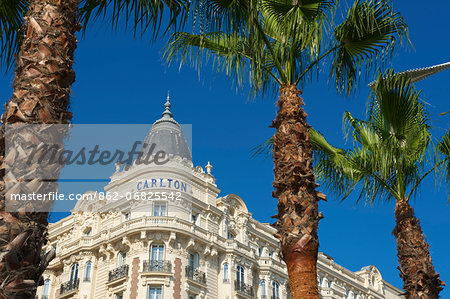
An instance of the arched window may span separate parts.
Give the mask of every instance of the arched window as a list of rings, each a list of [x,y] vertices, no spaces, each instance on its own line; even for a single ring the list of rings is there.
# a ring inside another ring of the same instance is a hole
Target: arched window
[[[91,272],[92,264],[89,260],[86,264],[85,270],[84,281],[90,281],[91,277]]]
[[[237,268],[237,275],[236,279],[238,283],[239,284],[243,284],[245,281],[245,272],[244,268],[240,265],[238,265]]]
[[[223,266],[223,278],[224,282],[228,282],[229,280],[229,267],[228,263],[224,263]]]
[[[266,291],[266,282],[265,280],[261,280],[260,283],[261,292],[261,296],[267,296]]]
[[[119,267],[120,267],[126,264],[126,252],[119,252],[118,256],[117,265]]]
[[[199,257],[198,253],[190,253],[189,256],[189,264],[188,264],[191,269],[198,269],[199,267]]]
[[[44,281],[44,285],[43,289],[42,298],[48,298],[48,297],[50,293],[50,280],[48,279]]]
[[[279,293],[279,283],[275,281],[273,281],[272,284],[272,296],[274,299],[278,299],[280,298]]]
[[[78,276],[78,263],[74,263],[74,265],[73,263],[70,269],[70,277],[69,281],[74,282],[77,280]]]

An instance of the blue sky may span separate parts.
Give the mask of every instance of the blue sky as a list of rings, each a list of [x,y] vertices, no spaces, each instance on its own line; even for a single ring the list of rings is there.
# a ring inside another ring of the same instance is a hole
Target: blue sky
[[[222,75],[218,75],[205,71],[203,76],[187,66],[182,68],[165,66],[160,57],[161,42],[151,43],[148,39],[140,40],[125,32],[110,33],[109,27],[96,23],[89,28],[86,35],[81,37],[76,54],[75,68],[77,78],[73,88],[71,107],[74,114],[73,122],[80,124],[150,124],[160,117],[168,90],[170,90],[173,116],[179,123],[192,124],[192,144],[194,165],[205,166],[209,160],[214,167],[212,171],[222,195],[235,193],[243,198],[254,218],[263,222],[271,222],[270,216],[275,214],[276,200],[271,197],[273,175],[271,159],[250,159],[250,150],[271,136],[274,132],[269,126],[276,114],[275,97],[248,99],[246,91],[239,91]],[[356,206],[353,196],[341,204],[331,193],[321,190],[328,194],[328,202],[319,204],[325,217],[319,226],[320,250],[333,257],[336,262],[354,271],[371,264],[379,268],[384,279],[398,287],[403,286],[398,274],[395,241],[391,233],[394,227],[394,202],[380,203],[372,207]],[[392,66],[398,71],[450,61],[448,36],[450,3],[443,0],[433,1],[433,5],[417,1],[396,0],[395,9],[401,12],[409,25],[413,47],[403,46],[393,58]],[[334,145],[345,146],[344,136],[342,132],[342,114],[347,110],[360,117],[364,117],[367,100],[368,88],[363,83],[357,94],[350,98],[336,95],[332,85],[327,83],[327,73],[322,71],[320,80],[305,87],[303,96],[309,123],[324,134]],[[450,210],[444,184],[437,189],[432,178],[425,182],[419,195],[413,204],[429,243],[434,265],[444,281],[450,282],[450,257],[449,253]],[[448,128],[450,115],[440,116],[440,112],[449,111],[450,71],[446,71],[417,85],[422,90],[433,122],[433,132],[437,138]],[[12,92],[12,74],[8,74],[0,80],[0,100],[6,103]],[[443,298],[450,298],[448,287],[441,293]],[[58,220],[62,215],[54,213],[50,220]],[[86,190],[98,187],[85,185]]]

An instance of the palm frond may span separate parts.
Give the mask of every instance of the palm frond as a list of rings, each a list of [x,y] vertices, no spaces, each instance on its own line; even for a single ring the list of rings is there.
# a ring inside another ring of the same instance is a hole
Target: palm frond
[[[191,5],[191,1],[185,0],[82,0],[80,6],[80,18],[84,26],[83,27],[86,31],[87,24],[99,18],[101,18],[109,20],[113,29],[116,30],[122,21],[126,27],[131,26],[134,34],[140,33],[142,36],[150,28],[155,39],[161,30],[162,21],[167,17],[168,24],[164,30],[165,34],[171,29],[176,30],[184,26],[188,18]]]
[[[379,134],[386,140],[390,137],[398,141],[409,155],[415,158],[423,155],[431,139],[431,135],[429,132],[430,124],[429,126],[430,119],[422,101],[420,99],[420,91],[416,90],[408,77],[401,74],[394,74],[393,70],[388,70],[383,74],[379,75],[374,85],[374,89],[371,94],[371,104],[369,110],[369,122],[374,124]]]
[[[275,67],[271,56],[263,44],[257,42],[237,33],[227,34],[220,32],[216,32],[200,35],[196,35],[183,32],[179,32],[172,35],[164,50],[164,58],[169,64],[179,59],[182,64],[189,62],[199,69],[212,58],[213,69],[219,72],[224,72],[228,77],[232,78],[239,87],[243,87],[246,82],[245,74],[248,72],[251,89],[253,93],[260,91],[271,91],[276,90],[277,78],[272,71]]]
[[[19,51],[21,40],[21,36],[20,32],[23,23],[23,19],[28,9],[29,1],[25,0],[8,0],[6,1],[0,1],[0,65],[6,68],[7,72],[14,64],[14,60],[15,54]]]
[[[334,35],[337,43],[341,46],[334,52],[333,65],[329,76],[334,76],[337,89],[340,92],[348,94],[352,93],[359,82],[362,73],[365,72],[366,76],[377,69],[377,67],[384,65],[391,56],[393,52],[398,39],[400,39],[407,34],[407,26],[400,14],[392,12],[392,2],[388,0],[367,0],[365,1],[357,0],[350,9],[346,18],[340,25],[335,28]]]
[[[450,131],[449,129],[439,142],[437,146],[438,149],[441,154],[444,155],[444,161],[445,173],[447,184],[448,185],[450,185]],[[449,203],[450,201],[450,196],[449,198]]]

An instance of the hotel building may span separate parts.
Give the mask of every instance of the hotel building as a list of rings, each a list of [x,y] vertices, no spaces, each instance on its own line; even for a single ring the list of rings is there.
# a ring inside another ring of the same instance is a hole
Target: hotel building
[[[44,272],[44,285],[38,288],[37,299],[98,299],[102,298],[115,299],[206,299],[258,298],[285,299],[290,298],[287,271],[284,263],[278,255],[279,242],[273,235],[276,231],[271,225],[254,220],[243,199],[235,194],[221,196],[209,163],[204,167],[193,165],[190,151],[179,124],[173,120],[168,98],[162,117],[154,123],[145,140],[145,144],[156,144],[153,154],[162,149],[169,157],[168,161],[160,165],[151,164],[116,165],[116,171],[104,189],[104,194],[88,192],[84,195],[92,200],[79,201],[68,217],[50,225],[46,250],[56,249],[56,257]],[[353,272],[335,263],[331,257],[320,252],[318,263],[318,277],[321,298],[364,299],[390,299],[401,298],[401,290],[384,281],[376,267],[368,266]],[[120,197],[123,200],[104,200],[108,197]],[[145,154],[151,150],[147,148],[140,151]]]

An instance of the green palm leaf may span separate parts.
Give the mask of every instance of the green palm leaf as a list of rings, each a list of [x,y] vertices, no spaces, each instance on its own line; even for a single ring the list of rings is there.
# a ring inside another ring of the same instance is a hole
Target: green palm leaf
[[[80,17],[85,29],[90,21],[102,17],[110,20],[112,27],[115,31],[122,20],[126,26],[132,25],[132,30],[135,34],[139,32],[143,34],[151,27],[153,35],[156,38],[161,28],[162,21],[168,13],[168,24],[164,32],[166,32],[170,29],[176,29],[183,26],[188,18],[191,2],[184,0],[93,0],[82,0],[80,8]]]
[[[11,68],[14,62],[14,56],[18,51],[21,43],[20,32],[23,21],[23,17],[27,11],[29,3],[27,0],[10,0],[6,1],[0,1],[0,65],[6,68],[7,72]]]
[[[391,1],[383,0],[373,0],[361,1],[359,0],[354,2],[348,13],[347,17],[343,23],[336,27],[334,34],[337,43],[343,45],[334,52],[333,65],[330,75],[334,75],[337,88],[340,92],[344,92],[348,94],[353,92],[359,80],[360,76],[365,70],[366,74],[377,65],[383,65],[390,56],[396,43],[396,35],[401,37],[407,33],[407,26],[402,18],[398,13],[394,13],[391,7]]]

